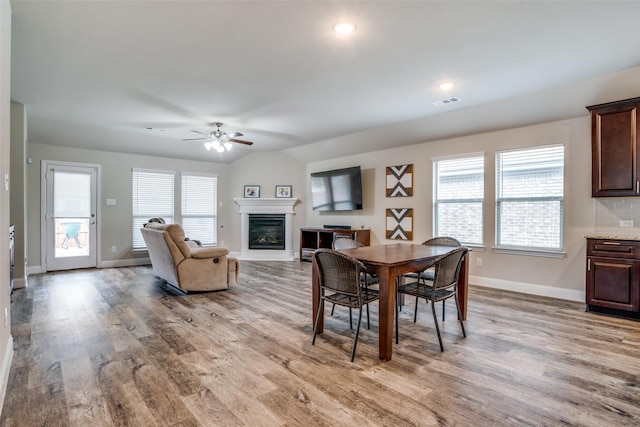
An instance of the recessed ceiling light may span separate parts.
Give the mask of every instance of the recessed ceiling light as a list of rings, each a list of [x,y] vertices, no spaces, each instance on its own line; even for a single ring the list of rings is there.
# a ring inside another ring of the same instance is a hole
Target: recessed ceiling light
[[[450,82],[445,82],[439,85],[440,89],[446,91],[451,90],[449,89],[453,88],[454,84]]]
[[[333,30],[334,28],[334,31],[340,34],[347,34],[351,33],[356,30],[356,25],[352,23],[348,22],[342,22],[334,25]]]

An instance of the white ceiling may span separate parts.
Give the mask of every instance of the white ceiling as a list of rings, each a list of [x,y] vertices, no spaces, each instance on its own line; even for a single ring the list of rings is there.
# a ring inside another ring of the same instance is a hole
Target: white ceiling
[[[617,72],[640,66],[640,39],[638,33],[639,1],[237,1],[12,1],[12,100],[27,105],[29,142],[229,163],[254,151],[283,149],[307,161],[546,121],[586,115],[585,105],[640,95],[637,72],[631,78],[635,94],[626,85],[619,94],[602,90],[604,80],[615,88]],[[189,130],[209,132],[214,121],[225,122],[224,131],[240,131],[254,146],[234,145],[232,152],[220,155],[206,151],[200,142],[182,142],[197,135]],[[357,31],[346,38],[331,31],[333,24],[344,19],[356,23]],[[461,102],[437,108],[431,103],[455,95]],[[442,81],[452,81],[457,85],[447,93],[438,88]],[[313,149],[328,144],[332,150]]]

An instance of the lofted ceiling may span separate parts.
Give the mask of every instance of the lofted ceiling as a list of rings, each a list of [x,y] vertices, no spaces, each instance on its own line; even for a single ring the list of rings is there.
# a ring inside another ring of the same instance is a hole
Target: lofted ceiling
[[[602,91],[603,75],[615,84],[616,74],[640,66],[640,38],[637,33],[640,2],[634,1],[188,1],[55,1],[13,0],[11,100],[27,105],[28,142],[229,163],[250,153],[268,150],[284,150],[307,161],[552,120],[586,115],[585,105],[614,100],[618,93]],[[206,152],[202,143],[182,139],[197,137],[191,130],[207,133],[215,129],[212,122],[224,122],[224,132],[241,132],[254,146],[235,145],[229,153]],[[356,23],[357,30],[348,36],[336,34],[331,27],[341,20]],[[438,107],[432,103],[455,96],[461,101]],[[449,92],[438,88],[446,80],[456,84]],[[640,96],[640,86],[635,82],[635,91],[626,97]],[[317,149],[328,144],[332,150]],[[631,79],[640,82],[637,72]]]

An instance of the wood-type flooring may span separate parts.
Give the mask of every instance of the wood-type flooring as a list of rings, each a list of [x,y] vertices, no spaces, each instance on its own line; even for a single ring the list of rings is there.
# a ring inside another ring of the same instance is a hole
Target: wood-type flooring
[[[371,330],[367,330],[364,316],[355,362],[348,362],[352,338],[347,309],[337,307],[334,316],[325,319],[325,333],[311,346],[311,263],[242,261],[238,287],[225,291],[177,296],[169,293],[148,267],[85,270],[29,276],[29,288],[16,290],[12,297],[12,331],[14,350],[6,396],[0,420],[0,426],[308,426],[640,426],[640,322],[584,312],[584,304],[470,286],[467,337],[463,339],[451,299],[447,303],[446,321],[441,324],[446,352],[440,353],[429,304],[420,302],[417,323],[413,323],[413,300],[404,305],[400,318],[400,344],[394,345],[393,360],[384,363],[378,359],[377,302],[371,305]]]

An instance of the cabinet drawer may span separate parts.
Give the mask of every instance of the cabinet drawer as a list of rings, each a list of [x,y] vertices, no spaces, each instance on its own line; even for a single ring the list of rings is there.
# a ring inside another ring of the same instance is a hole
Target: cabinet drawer
[[[640,242],[636,241],[624,240],[592,239],[587,239],[587,256],[602,256],[618,258],[635,259],[640,259]]]

